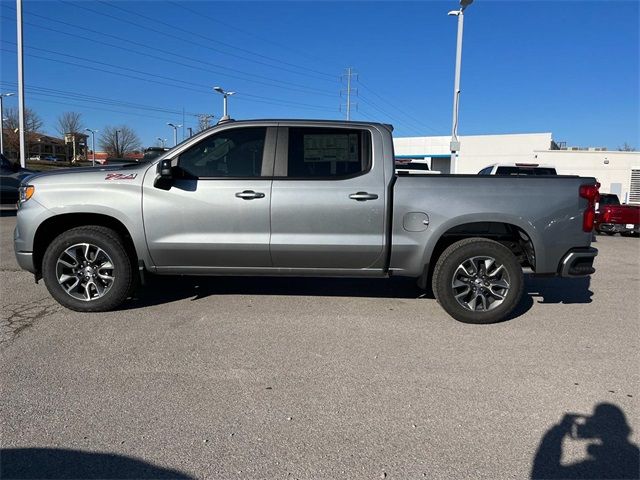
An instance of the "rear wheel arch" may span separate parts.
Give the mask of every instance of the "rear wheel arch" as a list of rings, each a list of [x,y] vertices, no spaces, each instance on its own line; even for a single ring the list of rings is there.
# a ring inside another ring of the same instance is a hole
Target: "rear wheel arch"
[[[453,244],[467,238],[484,238],[496,241],[510,250],[516,257],[523,267],[531,267],[535,272],[536,264],[536,249],[534,238],[522,227],[509,222],[489,221],[476,221],[463,223],[450,227],[439,236],[429,255],[425,258],[423,274],[418,278],[418,283],[421,288],[426,288],[431,284],[431,280],[436,263],[445,250]]]

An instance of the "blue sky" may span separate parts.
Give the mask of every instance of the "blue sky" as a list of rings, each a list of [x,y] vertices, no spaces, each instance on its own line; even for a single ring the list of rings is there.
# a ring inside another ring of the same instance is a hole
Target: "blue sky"
[[[55,133],[56,117],[63,111],[81,111],[85,126],[101,130],[105,125],[127,124],[136,130],[146,146],[156,143],[158,135],[172,142],[172,132],[165,122],[181,122],[184,108],[186,126],[196,127],[196,113],[222,114],[222,98],[210,90],[215,84],[239,93],[230,99],[230,112],[234,118],[343,118],[339,77],[348,65],[358,72],[355,118],[394,123],[396,136],[450,134],[456,27],[456,19],[446,14],[457,7],[457,1],[299,2],[238,1],[232,2],[24,1],[26,102],[45,120],[45,131]],[[466,11],[459,134],[478,134],[552,131],[555,139],[573,145],[617,147],[625,142],[640,148],[639,2],[593,1],[528,2],[478,0]],[[1,0],[1,91],[16,91],[15,1]],[[14,97],[4,100],[7,107],[17,105]]]

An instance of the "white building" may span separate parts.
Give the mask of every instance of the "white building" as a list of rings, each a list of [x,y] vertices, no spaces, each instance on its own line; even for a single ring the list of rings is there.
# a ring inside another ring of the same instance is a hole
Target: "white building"
[[[450,136],[416,137],[394,138],[395,155],[399,158],[423,158],[427,160],[432,170],[438,170],[444,173],[475,174],[488,165],[499,163],[535,163],[555,166],[558,174],[567,175],[594,176],[601,184],[600,192],[617,194],[623,202],[640,204],[640,152],[626,152],[597,149],[579,150],[559,149],[553,140],[551,133],[534,133],[530,134],[515,134],[460,136],[460,150],[452,168],[449,168],[451,155],[449,150]]]

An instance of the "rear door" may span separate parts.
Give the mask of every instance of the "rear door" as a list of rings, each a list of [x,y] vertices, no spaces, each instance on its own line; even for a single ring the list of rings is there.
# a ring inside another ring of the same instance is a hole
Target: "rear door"
[[[278,128],[277,152],[271,203],[271,255],[274,267],[318,270],[323,269],[337,272],[352,269],[382,268],[384,261],[385,193],[384,170],[382,165],[373,165],[379,156],[382,162],[381,144],[372,142],[377,132],[366,128],[353,128],[306,126],[292,126]]]
[[[248,126],[218,130],[181,152],[174,162],[174,178],[169,189],[157,187],[154,183],[154,175],[147,174],[144,183],[143,204],[144,226],[150,254],[156,266],[161,269],[198,271],[203,269],[262,268],[272,266],[269,251],[270,225],[269,213],[276,127]]]

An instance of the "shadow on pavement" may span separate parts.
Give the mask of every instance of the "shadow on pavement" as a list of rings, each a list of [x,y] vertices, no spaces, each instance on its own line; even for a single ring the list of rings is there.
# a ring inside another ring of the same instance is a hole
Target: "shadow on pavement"
[[[36,448],[0,449],[0,474],[3,479],[190,479],[194,477],[178,471],[155,466],[149,463],[129,457],[107,453],[95,453],[64,449]]]
[[[542,439],[534,459],[531,475],[531,479],[640,479],[640,455],[638,446],[628,441],[632,431],[622,410],[615,405],[608,403],[601,403],[595,406],[593,415],[566,414],[560,422],[549,429]],[[568,465],[562,463],[563,444],[564,440],[590,442],[587,447],[587,459]]]
[[[146,285],[138,290],[137,294],[123,305],[123,309],[132,309],[161,304],[189,298],[194,301],[213,295],[268,295],[348,297],[393,298],[416,299],[435,299],[431,289],[425,291],[418,288],[414,279],[398,277],[387,279],[318,278],[296,277],[212,277],[162,276],[148,275]],[[509,319],[517,318],[528,311],[534,305],[534,299],[538,297],[538,303],[590,303],[593,292],[589,291],[590,277],[573,279],[553,277],[539,278],[525,275],[525,285],[524,294],[520,303]]]

